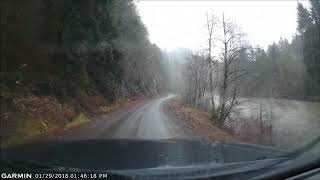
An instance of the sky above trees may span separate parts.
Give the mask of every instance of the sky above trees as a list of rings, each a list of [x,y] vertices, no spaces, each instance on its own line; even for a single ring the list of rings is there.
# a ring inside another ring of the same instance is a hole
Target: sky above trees
[[[140,15],[149,32],[150,40],[161,48],[169,51],[181,47],[196,50],[204,47],[206,42],[206,12],[220,17],[224,11],[225,17],[235,22],[247,35],[247,40],[254,46],[258,45],[266,49],[273,41],[278,42],[281,37],[286,38],[290,41],[296,32],[297,22],[297,1],[138,1],[137,6]],[[307,6],[308,6],[308,1],[298,1]]]

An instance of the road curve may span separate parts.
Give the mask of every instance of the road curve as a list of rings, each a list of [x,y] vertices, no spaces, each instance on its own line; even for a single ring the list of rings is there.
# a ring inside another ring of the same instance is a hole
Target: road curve
[[[62,134],[60,134],[59,139],[71,140],[80,139],[107,139],[114,138],[137,139],[161,139],[184,138],[190,137],[190,132],[179,122],[175,118],[171,118],[168,114],[165,113],[164,108],[166,101],[175,96],[173,94],[168,96],[140,103],[128,109],[118,111],[95,119],[91,122],[85,125],[75,129],[73,129]]]

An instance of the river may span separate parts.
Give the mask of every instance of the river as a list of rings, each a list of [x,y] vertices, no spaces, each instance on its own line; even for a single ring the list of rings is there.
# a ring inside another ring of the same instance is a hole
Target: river
[[[260,104],[262,101],[263,113],[263,119],[270,119],[273,127],[272,136],[274,146],[288,149],[292,149],[300,147],[304,145],[320,135],[320,102],[313,102],[294,100],[281,99],[253,98],[239,98],[239,104],[235,107],[236,112],[233,116],[243,120],[248,119],[258,118],[260,111]]]
[[[266,118],[272,119],[273,131],[273,137],[274,145],[278,147],[282,147],[291,149],[296,148],[305,144],[320,135],[320,102],[311,102],[294,100],[280,99],[272,99],[248,98],[246,99],[240,99],[240,103],[237,108],[239,115],[246,118],[255,117],[259,117],[260,107],[260,102],[262,102],[264,115],[267,116]]]

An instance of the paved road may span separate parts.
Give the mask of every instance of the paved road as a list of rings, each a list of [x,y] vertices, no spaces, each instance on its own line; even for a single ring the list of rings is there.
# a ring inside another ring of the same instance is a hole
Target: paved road
[[[70,140],[79,139],[105,139],[114,138],[157,139],[180,138],[185,138],[190,137],[190,132],[178,121],[174,118],[172,118],[165,112],[164,108],[166,101],[175,96],[174,95],[170,95],[165,97],[153,100],[149,100],[145,102],[138,103],[132,107],[126,109],[122,109],[104,116],[95,119],[91,122],[78,128],[73,129],[68,131],[64,133],[59,136],[60,139]]]

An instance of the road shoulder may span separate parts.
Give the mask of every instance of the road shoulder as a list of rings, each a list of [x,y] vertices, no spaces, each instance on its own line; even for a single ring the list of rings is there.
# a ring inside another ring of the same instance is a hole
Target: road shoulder
[[[209,114],[201,109],[197,109],[186,104],[182,102],[181,98],[177,97],[171,99],[167,102],[167,106],[166,110],[170,115],[171,117],[175,117],[179,122],[181,124],[186,127],[186,129],[190,132],[195,136],[200,137],[204,139],[212,141],[231,142],[237,142],[236,138],[224,131],[212,125],[212,124],[209,119]]]
[[[111,138],[113,132],[118,124],[120,124],[123,119],[125,119],[126,115],[150,101],[158,97],[149,97],[151,98],[146,98],[133,101],[119,105],[118,107],[108,112],[91,117],[87,122],[76,125],[69,128],[65,128],[50,132],[34,138],[33,137],[32,141],[37,141],[60,140],[70,140],[91,139],[95,139],[95,138],[99,139],[102,133],[104,134],[106,138]]]

